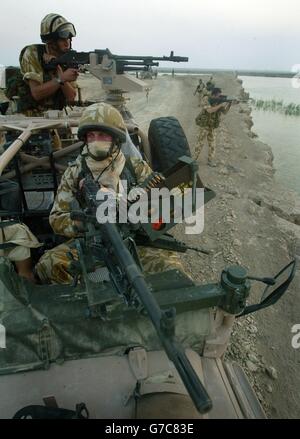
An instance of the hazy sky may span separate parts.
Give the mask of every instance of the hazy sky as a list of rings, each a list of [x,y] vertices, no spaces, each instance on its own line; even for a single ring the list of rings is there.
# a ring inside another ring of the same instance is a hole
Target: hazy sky
[[[17,64],[20,50],[26,45],[40,41],[39,35],[40,21],[48,13],[53,12],[61,14],[74,23],[77,30],[77,36],[72,45],[77,50],[89,50],[107,48],[118,54],[127,54],[168,55],[171,49],[178,55],[189,56],[190,62],[184,66],[204,68],[267,69],[291,70],[292,66],[300,63],[299,43],[300,39],[300,0],[129,0],[110,0],[106,1],[96,0],[2,0],[0,20],[0,65]]]

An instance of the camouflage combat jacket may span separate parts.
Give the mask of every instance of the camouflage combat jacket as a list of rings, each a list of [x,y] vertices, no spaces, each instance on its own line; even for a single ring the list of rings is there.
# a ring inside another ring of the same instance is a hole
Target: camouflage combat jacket
[[[43,56],[46,51],[46,45],[30,45],[23,49],[20,55],[20,64],[22,77],[18,85],[18,94],[19,98],[18,103],[18,110],[28,116],[38,116],[49,109],[62,110],[67,104],[66,99],[61,89],[58,90],[54,95],[47,98],[42,101],[38,102],[33,99],[28,82],[30,80],[36,81],[40,84],[50,81],[55,75],[54,73],[45,71],[43,67]],[[71,84],[76,88],[76,84],[75,82]]]
[[[78,232],[75,227],[75,222],[69,217],[72,210],[72,206],[76,203],[79,187],[79,181],[83,178],[84,170],[84,155],[80,154],[74,163],[70,164],[64,174],[60,183],[53,207],[50,214],[49,221],[51,226],[55,233],[70,238],[74,238],[78,236]],[[128,158],[119,179],[128,181],[132,177],[135,179],[134,184],[140,185],[153,172],[146,162],[137,158]],[[129,189],[133,182],[129,183]]]
[[[201,104],[201,110],[195,121],[197,125],[203,128],[205,128],[214,129],[219,127],[220,123],[221,116],[223,112],[221,108],[218,112],[210,113],[209,114],[206,110],[211,107],[209,103],[209,96],[211,95],[206,94],[203,98]]]

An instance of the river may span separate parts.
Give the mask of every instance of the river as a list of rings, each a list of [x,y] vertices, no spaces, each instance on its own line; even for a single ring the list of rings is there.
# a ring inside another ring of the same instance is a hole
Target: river
[[[277,112],[258,110],[253,107],[252,112],[252,116],[254,124],[253,131],[257,133],[260,140],[272,147],[274,158],[274,166],[276,170],[275,179],[286,187],[295,191],[300,195],[300,116],[290,116]],[[249,92],[251,98],[255,99],[283,101],[287,105],[291,103],[300,104],[300,88],[293,88],[291,79],[285,78],[280,78],[241,76],[239,77],[243,82],[243,86],[246,92]]]

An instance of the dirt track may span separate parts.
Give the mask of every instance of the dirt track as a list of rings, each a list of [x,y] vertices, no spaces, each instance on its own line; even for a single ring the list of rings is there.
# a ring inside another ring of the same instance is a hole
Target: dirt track
[[[212,256],[199,255],[191,252],[183,256],[184,265],[194,278],[202,282],[216,281],[225,266],[238,263],[248,268],[251,275],[266,276],[274,275],[297,254],[300,259],[299,241],[300,235],[300,202],[293,194],[275,186],[273,177],[272,156],[271,149],[256,139],[251,132],[251,119],[249,107],[244,104],[234,106],[225,118],[219,132],[216,158],[218,163],[218,168],[209,168],[206,164],[208,151],[204,150],[199,160],[201,177],[205,184],[217,192],[217,197],[206,206],[204,234],[198,236],[183,236],[181,227],[177,226],[176,234],[187,242],[196,245],[206,247],[212,250]],[[292,335],[291,330],[293,325],[300,324],[299,271],[292,287],[278,304],[251,317],[237,322],[234,332],[228,356],[237,360],[244,366],[269,416],[276,418],[300,418],[300,352],[293,349],[291,343]],[[161,76],[155,81],[149,81],[153,86],[148,102],[145,95],[140,93],[132,93],[128,106],[142,129],[147,132],[151,119],[162,116],[174,116],[178,118],[184,129],[193,152],[197,136],[197,128],[194,121],[198,111],[197,100],[193,95],[197,82],[197,76]],[[241,85],[232,74],[221,74],[215,77],[217,85],[221,87],[225,94],[238,96],[242,91]],[[83,83],[85,97],[100,97],[101,94],[98,83],[85,79]],[[256,283],[253,289],[256,300],[264,286]]]

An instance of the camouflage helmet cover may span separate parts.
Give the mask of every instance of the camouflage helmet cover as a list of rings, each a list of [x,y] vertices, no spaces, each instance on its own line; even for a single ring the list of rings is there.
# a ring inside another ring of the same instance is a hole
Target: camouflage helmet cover
[[[88,131],[95,131],[100,130],[107,133],[111,135],[122,143],[126,142],[126,127],[122,116],[118,110],[112,106],[108,104],[104,103],[98,103],[87,107],[83,113],[79,123],[78,132],[78,138],[81,140],[85,140],[86,135]]]
[[[76,36],[76,31],[74,25],[66,20],[65,18],[58,14],[50,13],[44,17],[41,23],[41,40],[45,43],[51,40],[56,40],[60,38],[71,38]]]

